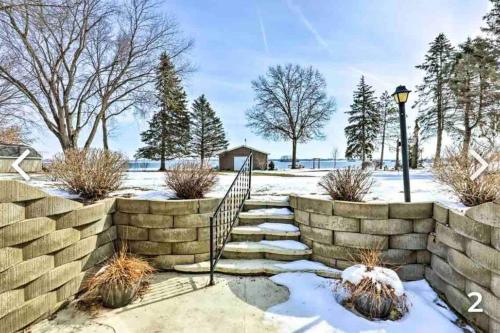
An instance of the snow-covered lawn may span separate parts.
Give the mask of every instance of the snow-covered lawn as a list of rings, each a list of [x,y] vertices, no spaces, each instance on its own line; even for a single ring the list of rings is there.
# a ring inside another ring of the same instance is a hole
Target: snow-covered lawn
[[[345,309],[337,300],[333,291],[340,281],[320,277],[312,273],[283,273],[270,278],[273,282],[287,287],[291,294],[287,301],[267,309],[265,317],[271,323],[278,324],[282,332],[355,333],[418,333],[438,332],[443,333],[464,333],[464,328],[458,327],[455,323],[458,318],[448,307],[445,303],[440,300],[424,279],[403,284],[411,306],[409,312],[401,319],[397,321],[370,321],[360,317]],[[466,327],[465,331],[473,331],[471,327]]]
[[[273,175],[273,172],[257,172],[252,178],[252,195],[254,199],[282,198],[286,195],[293,193],[303,195],[328,198],[325,190],[318,185],[319,179],[330,170],[320,170],[302,169],[296,170],[279,171],[279,175]],[[127,172],[121,189],[113,193],[114,196],[135,196],[146,199],[167,199],[175,197],[174,193],[166,188],[164,180],[166,174],[159,172]],[[456,208],[463,208],[447,187],[437,182],[429,169],[421,169],[417,170],[410,170],[410,178],[412,201],[416,202],[429,201],[437,201]],[[402,172],[394,171],[373,171],[374,184],[370,191],[365,197],[365,201],[379,201],[394,202],[403,201],[403,189]],[[34,175],[29,183],[42,188],[55,195],[72,196],[67,193],[58,189],[57,184],[44,175]],[[230,186],[236,174],[228,172],[219,173],[217,186],[207,195],[213,197],[222,197]],[[16,174],[0,174],[0,179],[21,179]]]

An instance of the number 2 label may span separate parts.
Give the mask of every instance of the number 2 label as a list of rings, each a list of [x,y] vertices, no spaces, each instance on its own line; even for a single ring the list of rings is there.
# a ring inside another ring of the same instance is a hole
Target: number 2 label
[[[477,312],[481,313],[485,311],[481,308],[478,308],[478,307],[482,300],[482,295],[478,292],[472,292],[467,295],[469,298],[476,297],[476,300],[471,306],[468,310],[468,312]]]

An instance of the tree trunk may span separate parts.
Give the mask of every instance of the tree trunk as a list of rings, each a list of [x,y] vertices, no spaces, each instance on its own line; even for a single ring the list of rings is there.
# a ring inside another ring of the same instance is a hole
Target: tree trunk
[[[399,172],[399,151],[400,143],[399,139],[397,139],[396,146],[396,155],[395,170],[398,170]]]
[[[381,150],[380,165],[379,169],[383,169],[383,163],[384,153],[385,137],[386,127],[386,123],[384,123],[382,137]]]
[[[107,151],[109,150],[108,137],[107,119],[103,115],[101,126],[102,124],[103,148],[106,152]]]
[[[469,148],[470,148],[471,140],[472,130],[470,122],[470,116],[469,118],[471,107],[469,103],[467,103],[465,107],[464,118],[464,134],[462,146],[462,153],[465,158],[468,154]]]
[[[164,171],[166,170],[165,161],[165,157],[163,153],[162,154],[160,160],[160,166],[159,171]]]
[[[297,141],[296,139],[292,139],[292,169],[296,169],[297,168],[296,163],[296,155]]]
[[[204,164],[205,156],[203,149],[200,154],[201,166],[205,165]]]

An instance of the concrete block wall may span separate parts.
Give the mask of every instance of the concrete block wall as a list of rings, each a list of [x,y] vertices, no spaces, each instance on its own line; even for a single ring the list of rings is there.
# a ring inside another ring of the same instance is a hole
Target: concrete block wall
[[[114,241],[116,237],[116,228],[112,224],[112,215],[115,209],[115,199],[108,199],[85,207],[80,203],[58,197],[53,197],[35,188],[16,181],[0,181],[0,332],[8,333],[17,331],[57,310],[67,300],[79,291],[85,278],[94,271],[94,267],[109,258],[114,252]]]
[[[301,232],[301,241],[313,249],[312,259],[338,269],[345,269],[357,261],[360,249],[379,249],[382,253],[382,258],[384,262],[397,268],[398,275],[404,280],[416,280],[424,278],[425,266],[430,263],[430,253],[427,249],[427,242],[428,234],[434,230],[433,209],[433,203],[362,203],[326,200],[296,196],[290,196],[290,204],[295,213],[295,222]]]
[[[117,228],[118,236],[121,242],[126,241],[129,251],[147,258],[156,269],[163,270],[172,269],[174,265],[195,263],[208,260],[210,255],[209,248],[209,235],[210,217],[221,199],[216,198],[193,200],[177,200],[163,201],[126,199],[118,198],[117,203],[117,211],[114,215],[113,220]]]
[[[429,235],[428,242],[428,249],[432,254],[430,266],[426,268],[425,276],[432,287],[444,295],[448,304],[461,314],[471,323],[485,332],[500,332],[500,202],[492,202],[469,208],[464,215],[435,203],[433,216],[436,221],[435,232]],[[476,313],[468,311],[477,298],[466,296],[472,292],[477,292],[483,297],[477,308],[482,309],[483,313]]]

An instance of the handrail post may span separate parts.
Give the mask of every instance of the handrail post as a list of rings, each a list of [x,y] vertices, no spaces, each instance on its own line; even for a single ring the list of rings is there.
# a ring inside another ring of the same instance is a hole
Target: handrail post
[[[253,159],[253,153],[251,153],[250,156],[249,163],[250,161],[249,170],[249,184],[248,195],[248,199],[252,198],[251,197],[251,181],[252,177]]]
[[[214,217],[212,215],[210,218],[210,280],[209,285],[214,285],[214,237],[214,229],[213,231],[214,226],[213,221]]]

